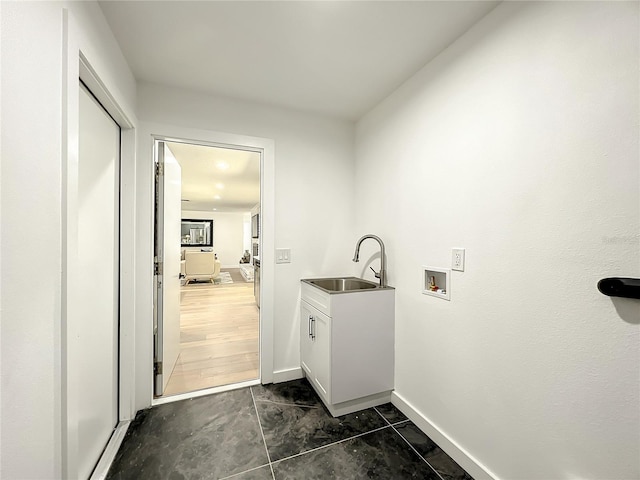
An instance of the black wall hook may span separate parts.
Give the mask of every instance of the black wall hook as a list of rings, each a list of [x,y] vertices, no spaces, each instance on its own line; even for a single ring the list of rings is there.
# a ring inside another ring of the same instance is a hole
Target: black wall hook
[[[630,278],[611,277],[613,278],[608,278],[602,279],[598,282],[597,286],[600,292],[608,296],[640,299],[640,279]]]

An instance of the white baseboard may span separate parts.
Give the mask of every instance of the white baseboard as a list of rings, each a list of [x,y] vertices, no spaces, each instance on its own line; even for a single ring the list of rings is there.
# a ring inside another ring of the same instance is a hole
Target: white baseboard
[[[389,391],[378,394],[371,395],[361,398],[336,404],[331,404],[323,402],[333,417],[336,417],[352,413],[369,408],[385,404],[390,402],[390,393]],[[313,381],[309,380],[310,384],[315,387]],[[316,389],[317,393],[322,397]]]
[[[298,379],[303,378],[303,374],[301,366],[296,368],[276,371],[273,372],[273,383],[280,383],[284,382]]]
[[[427,435],[444,451],[463,468],[476,480],[498,480],[498,477],[450,437],[435,424],[399,394],[395,390],[391,395],[391,402],[403,413],[421,430]]]
[[[107,474],[120,447],[130,424],[130,421],[120,421],[110,439],[97,465],[90,478],[90,480],[102,480],[106,479]]]

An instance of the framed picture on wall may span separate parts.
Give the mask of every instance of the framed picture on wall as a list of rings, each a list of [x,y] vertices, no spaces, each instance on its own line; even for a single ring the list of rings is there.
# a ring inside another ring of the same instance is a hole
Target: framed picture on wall
[[[181,219],[181,247],[194,247],[198,246],[211,247],[213,246],[213,220],[189,219]]]
[[[252,238],[259,238],[259,214],[256,214],[252,216],[251,226],[252,232]]]

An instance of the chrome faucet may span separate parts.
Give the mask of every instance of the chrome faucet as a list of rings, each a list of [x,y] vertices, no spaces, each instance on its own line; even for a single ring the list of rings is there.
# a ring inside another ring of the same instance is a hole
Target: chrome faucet
[[[387,287],[386,270],[386,260],[384,243],[377,235],[367,234],[359,239],[356,245],[353,261],[358,263],[359,259],[359,252],[361,244],[365,239],[370,238],[375,240],[379,243],[381,252],[381,267],[379,272],[377,272],[371,267],[370,267],[374,273],[375,277],[380,280],[380,287]]]

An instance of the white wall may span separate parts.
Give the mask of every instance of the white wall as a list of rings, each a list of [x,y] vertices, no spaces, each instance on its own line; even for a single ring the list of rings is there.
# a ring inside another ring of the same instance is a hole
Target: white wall
[[[1,425],[2,415],[2,378],[1,374],[2,370],[2,329],[0,328],[0,473],[2,468],[2,429]],[[2,212],[2,139],[1,130],[2,118],[2,95],[0,91],[0,212]],[[3,242],[2,235],[2,223],[0,220],[0,272],[2,271],[2,246]],[[2,325],[2,276],[0,273],[0,326]],[[0,86],[2,82],[2,68],[1,51],[2,37],[0,34]],[[2,2],[0,2],[0,25],[2,25]]]
[[[273,139],[275,143],[275,221],[273,225],[263,225],[263,229],[275,229],[275,247],[289,247],[292,251],[292,263],[275,265],[274,371],[279,372],[299,368],[298,314],[299,302],[299,279],[310,276],[339,274],[349,268],[353,238],[352,234],[353,182],[353,124],[347,122],[269,106],[212,96],[140,82],[138,86],[138,116],[143,121],[188,128]],[[151,318],[147,300],[150,291],[140,293],[139,326],[138,332],[150,332]],[[139,370],[137,403],[138,409],[149,404],[144,369]],[[146,244],[145,236],[150,236],[149,226],[137,237],[142,249]],[[139,214],[148,218],[151,214],[151,205],[140,205]],[[148,355],[149,344],[138,352],[138,360],[143,361]],[[141,144],[150,141],[142,137]],[[140,162],[151,161],[141,158]]]
[[[66,232],[62,229],[62,217],[63,137],[63,118],[74,113],[63,110],[63,73],[65,69],[63,37],[63,8],[68,8],[78,28],[78,44],[117,102],[130,113],[135,101],[135,83],[96,3],[84,2],[2,2],[1,19],[1,157],[0,212],[2,236],[0,254],[2,258],[0,310],[2,314],[1,337],[1,451],[0,478],[60,478],[62,474],[61,432],[62,428],[61,343],[62,239]],[[32,234],[25,234],[25,222],[36,226]]]
[[[60,95],[61,83],[60,6],[55,4],[19,6],[3,1],[1,25],[2,101],[1,123],[2,127],[2,196],[0,220],[2,224],[2,326],[2,417],[0,423],[2,430],[2,462],[0,474],[3,478],[17,477],[21,465],[34,477],[52,477],[59,465],[54,446],[55,435],[59,430],[55,417],[60,394],[56,387],[54,318],[60,315],[60,147]],[[40,235],[25,237],[21,231],[25,217],[39,227]],[[41,288],[30,287],[31,279],[24,275],[24,268],[39,272],[38,278]],[[21,40],[32,36],[41,42],[26,42],[20,46]],[[36,58],[40,61],[24,62],[22,56]],[[33,141],[33,132],[38,132],[38,142]],[[27,252],[39,252],[38,257],[32,256]],[[47,157],[56,160],[44,162]]]
[[[241,212],[206,212],[182,210],[182,218],[191,219],[210,219],[214,221],[213,226],[213,249],[221,263],[221,268],[237,268],[240,260],[244,252],[243,247],[243,236],[244,220],[245,214]],[[182,247],[185,249],[200,250],[201,247]]]
[[[150,121],[271,138],[276,141],[276,246],[292,248],[292,264],[276,266],[276,371],[298,367],[298,278],[345,273],[350,267],[355,237],[368,231],[382,235],[389,248],[390,283],[397,287],[396,392],[499,478],[638,478],[638,303],[604,297],[594,289],[598,278],[615,275],[638,276],[638,3],[511,3],[502,4],[362,121],[357,128],[357,189],[352,193],[353,126],[348,123],[270,107],[141,84],[139,90],[140,116]],[[62,205],[62,133],[63,7],[68,7],[80,28],[81,47],[116,100],[131,113],[136,102],[136,85],[96,3],[90,2],[1,2],[1,76],[0,255],[1,315],[0,478],[57,478],[61,476],[60,334]],[[451,303],[420,295],[420,264],[448,265],[452,246],[467,247],[467,270],[453,275]],[[21,221],[26,217],[40,225],[38,235],[24,237]],[[139,300],[148,304],[147,285],[140,285]],[[150,215],[145,198],[139,209]]]
[[[504,2],[357,124],[357,227],[379,233],[389,244],[390,284],[396,287],[396,403],[412,407],[424,417],[420,421],[473,475],[515,479],[627,479],[640,477],[639,448],[640,307],[637,301],[607,298],[596,290],[597,280],[610,276],[640,276],[639,85],[638,2]],[[421,294],[421,265],[451,267],[451,247],[466,247],[466,271],[452,273],[450,302]],[[485,472],[458,451],[455,444],[485,466]]]

